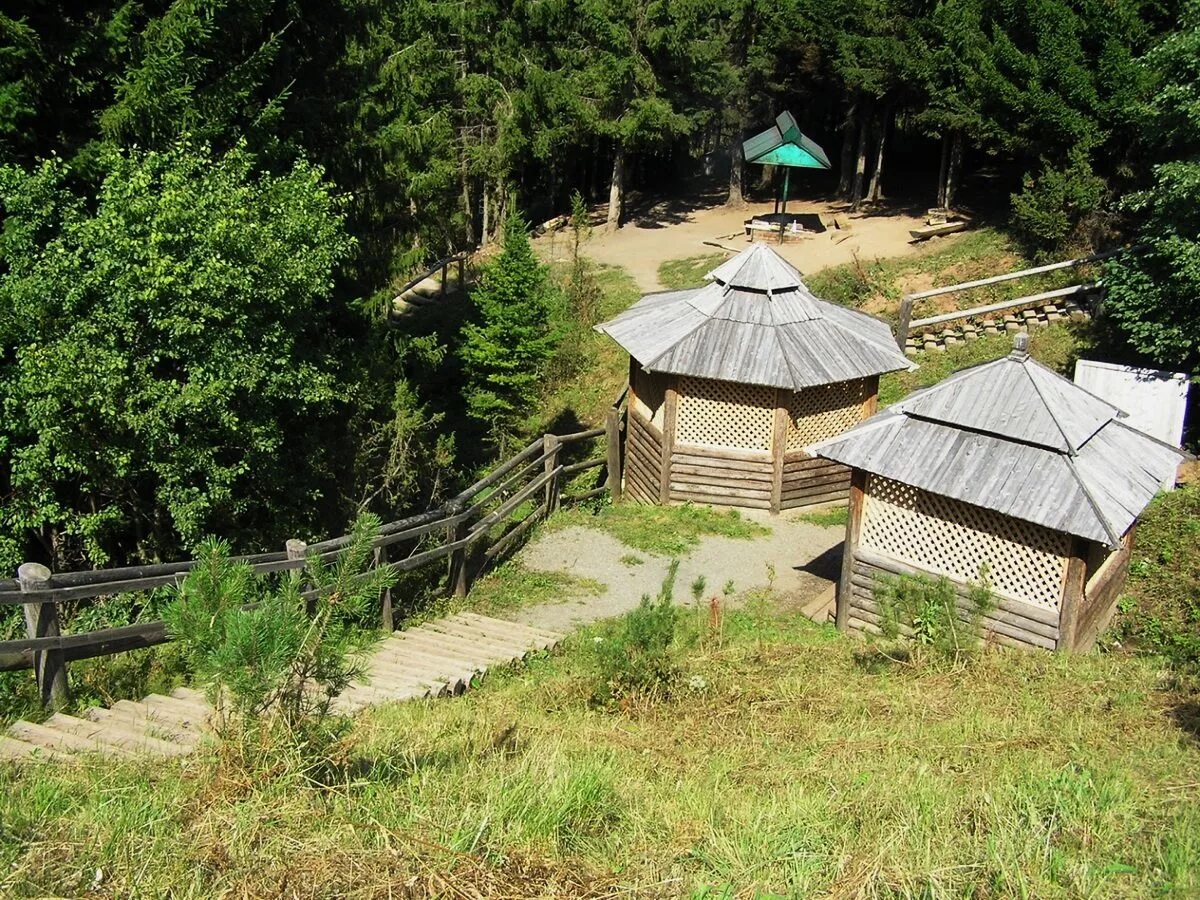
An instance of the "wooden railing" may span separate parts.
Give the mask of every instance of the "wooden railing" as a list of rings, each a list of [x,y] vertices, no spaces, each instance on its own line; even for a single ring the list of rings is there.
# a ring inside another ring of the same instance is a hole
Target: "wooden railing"
[[[448,275],[449,269],[452,265],[457,267],[457,280],[456,284],[459,291],[465,290],[466,284],[466,263],[468,258],[467,254],[460,252],[441,259],[437,261],[400,287],[393,298],[389,303],[387,313],[390,321],[393,314],[395,303],[403,298],[403,295],[429,277],[440,272],[439,289],[439,297],[444,300],[448,292]]]
[[[1114,250],[977,280],[927,290],[906,295],[902,298],[895,335],[899,348],[904,349],[909,336],[914,330],[951,322],[1034,305],[1055,298],[1092,293],[1100,288],[1100,282],[1089,282],[1001,302],[951,312],[923,319],[912,320],[912,310],[916,301],[946,294],[961,292],[1101,261],[1128,251]]]
[[[469,487],[437,508],[380,526],[374,540],[374,566],[389,566],[394,572],[410,572],[448,559],[447,586],[457,596],[465,596],[477,574],[516,547],[535,525],[565,503],[581,502],[610,492],[616,500],[620,495],[621,434],[625,428],[624,391],[608,412],[605,427],[563,435],[545,434]],[[197,561],[180,562],[53,574],[40,563],[23,563],[16,579],[0,581],[0,606],[22,605],[28,635],[22,639],[0,641],[0,671],[33,668],[44,703],[55,708],[68,702],[66,663],[158,645],[171,640],[161,620],[74,634],[60,634],[58,608],[61,603],[140,592],[180,584]],[[352,537],[345,535],[310,544],[293,538],[282,551],[236,557],[258,576],[303,568],[308,558],[333,559],[349,545]],[[589,441],[606,438],[604,455],[565,462],[572,447],[586,454]],[[607,468],[587,491],[569,492],[579,474]],[[395,627],[390,592],[381,597],[381,623],[387,630]]]

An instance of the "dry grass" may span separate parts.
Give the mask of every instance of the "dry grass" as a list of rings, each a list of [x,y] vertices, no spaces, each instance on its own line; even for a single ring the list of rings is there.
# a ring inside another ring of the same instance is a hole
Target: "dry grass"
[[[461,699],[381,707],[360,721],[326,784],[306,780],[286,758],[267,760],[251,775],[225,772],[211,759],[142,769],[126,766],[0,772],[6,803],[0,842],[0,893],[130,895],[298,897],[758,896],[766,892],[804,897],[1194,896],[1200,887],[1195,861],[1200,857],[1200,743],[1176,726],[1154,662],[1120,657],[990,652],[971,670],[875,669],[858,661],[857,641],[770,610],[761,600],[727,616],[724,642],[695,652],[685,663],[697,686],[675,701],[612,713],[589,706],[591,634],[581,634],[562,655],[495,678]]]

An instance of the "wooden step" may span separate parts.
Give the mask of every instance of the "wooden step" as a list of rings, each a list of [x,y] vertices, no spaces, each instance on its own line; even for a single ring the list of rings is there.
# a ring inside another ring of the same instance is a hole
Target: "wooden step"
[[[534,641],[492,632],[485,631],[480,627],[453,621],[439,621],[428,624],[428,627],[442,633],[451,634],[471,640],[483,641],[491,645],[508,648],[514,653],[521,656],[536,652],[540,649]]]
[[[523,658],[528,652],[533,652],[533,648],[512,642],[503,641],[480,634],[463,633],[454,626],[446,626],[439,624],[428,623],[419,627],[417,632],[443,639],[452,639],[462,642],[464,646],[479,647],[500,657]]]
[[[470,638],[438,631],[427,626],[422,626],[408,634],[441,643],[449,648],[458,648],[465,654],[478,654],[478,657],[494,663],[514,661],[524,656],[525,652],[512,647],[485,640]]]
[[[430,654],[434,654],[448,662],[458,662],[472,667],[481,672],[491,665],[498,661],[495,655],[478,648],[464,648],[461,643],[440,639],[435,635],[405,631],[401,639],[402,645],[408,645]]]
[[[213,707],[205,701],[158,694],[150,694],[143,698],[142,703],[148,703],[152,700],[161,705],[165,705],[176,709],[187,710],[200,717],[207,717],[213,713]]]
[[[436,674],[429,668],[413,669],[410,664],[397,663],[393,664],[389,659],[376,657],[369,664],[362,683],[374,686],[384,686],[388,684],[408,682],[442,686],[447,694],[460,692],[463,682],[461,678]]]
[[[536,641],[541,649],[545,649],[563,640],[563,635],[559,633],[516,622],[483,616],[469,611],[463,611],[449,618],[453,620],[460,621],[487,629],[493,629],[499,632],[507,632],[515,636],[528,636],[532,641]]]
[[[187,752],[190,748],[151,736],[131,725],[114,720],[100,722],[57,713],[47,719],[47,725],[96,741],[106,749],[110,746],[139,753],[167,756],[177,756]]]
[[[20,721],[11,725],[8,732],[11,737],[52,750],[83,753],[106,753],[131,758],[137,754],[123,748],[104,744],[90,738],[86,738],[48,725]]]
[[[203,729],[208,720],[213,714],[211,707],[200,707],[189,701],[161,695],[152,694],[142,699],[141,704],[163,717],[183,723],[190,723],[199,729]]]
[[[60,761],[65,761],[71,759],[69,755],[60,751],[40,746],[8,735],[0,735],[0,759],[20,761],[35,761],[39,759],[50,759]]]
[[[123,700],[115,702],[109,711],[130,716],[149,716],[166,728],[185,729],[198,735],[203,731],[203,723],[189,710],[157,704],[152,706],[144,702]]]
[[[149,736],[173,743],[193,747],[201,741],[201,733],[194,728],[162,720],[156,717],[152,711],[137,712],[124,709],[120,710],[94,707],[84,711],[84,716],[92,721],[100,723],[112,721],[136,729]]]
[[[366,687],[385,692],[402,690],[412,688],[423,688],[436,697],[450,692],[451,684],[446,680],[400,671],[389,671],[383,666],[368,674],[366,680],[356,683],[355,687]]]
[[[369,663],[366,670],[366,675],[374,680],[387,674],[444,682],[451,687],[452,692],[458,693],[468,685],[475,672],[462,666],[447,666],[440,661],[424,660],[415,660],[408,656],[396,653],[389,652],[376,655]]]
[[[464,662],[448,659],[445,654],[429,649],[414,642],[406,642],[402,632],[381,644],[379,652],[403,659],[415,662],[428,663],[433,666],[446,668],[447,672],[459,671],[465,673],[477,674],[481,671],[480,664],[475,660]]]

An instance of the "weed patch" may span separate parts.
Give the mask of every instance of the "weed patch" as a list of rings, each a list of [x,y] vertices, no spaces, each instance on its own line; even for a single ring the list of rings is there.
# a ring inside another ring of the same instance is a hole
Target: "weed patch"
[[[799,514],[795,516],[796,520],[823,527],[843,527],[847,524],[848,516],[848,506],[838,506]]]
[[[694,256],[682,259],[664,261],[658,268],[658,280],[667,290],[681,290],[701,287],[706,283],[705,275],[730,257],[723,253],[714,253]]]

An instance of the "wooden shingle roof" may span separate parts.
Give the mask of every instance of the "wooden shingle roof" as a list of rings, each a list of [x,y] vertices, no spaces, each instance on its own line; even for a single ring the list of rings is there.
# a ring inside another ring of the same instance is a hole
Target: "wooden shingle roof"
[[[1167,479],[1171,479],[1185,454],[1122,423],[1121,411],[1032,360],[1022,347],[1006,358],[967,369],[902,401],[843,434],[808,448],[811,453],[931,492],[1114,547]]]
[[[663,372],[747,384],[796,389],[867,377],[914,366],[898,349],[887,322],[816,298],[803,283],[799,272],[765,244],[754,244],[709,273],[710,284],[696,289],[646,295],[625,313],[595,328],[616,340],[647,372]]]

